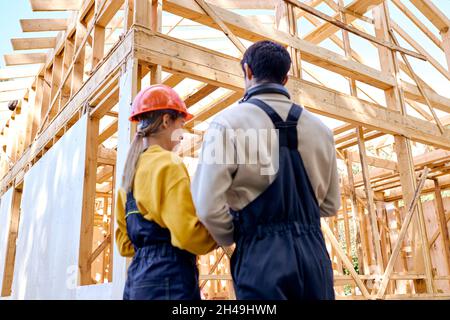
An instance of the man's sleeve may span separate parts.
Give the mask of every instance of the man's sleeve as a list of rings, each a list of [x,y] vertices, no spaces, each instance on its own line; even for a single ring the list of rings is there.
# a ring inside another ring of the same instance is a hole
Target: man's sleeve
[[[340,196],[340,192],[339,179],[337,167],[336,153],[334,144],[334,140],[332,137],[332,144],[330,148],[331,156],[330,171],[331,169],[330,176],[330,180],[328,189],[327,194],[323,202],[320,207],[320,213],[321,217],[328,217],[336,215],[340,207],[340,203],[341,201]]]
[[[198,217],[219,245],[228,246],[233,243],[233,225],[232,218],[227,204],[226,193],[229,189],[232,183],[232,178],[237,168],[235,161],[235,149],[234,138],[230,131],[223,125],[213,122],[205,134],[198,166],[192,184],[192,194]]]

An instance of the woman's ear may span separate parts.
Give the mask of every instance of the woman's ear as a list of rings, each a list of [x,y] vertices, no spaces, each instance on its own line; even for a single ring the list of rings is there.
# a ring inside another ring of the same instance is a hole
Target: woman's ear
[[[163,129],[167,129],[170,125],[171,118],[169,114],[164,114],[163,117],[162,121],[162,125]]]

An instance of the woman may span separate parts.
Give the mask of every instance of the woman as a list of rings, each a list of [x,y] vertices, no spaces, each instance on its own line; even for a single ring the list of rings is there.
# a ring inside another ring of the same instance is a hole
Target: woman
[[[182,138],[182,128],[185,121],[193,118],[188,112],[184,103],[173,89],[164,85],[155,85],[145,89],[138,94],[133,102],[130,121],[137,122],[137,132],[129,150],[123,173],[122,187],[119,191],[116,208],[118,227],[116,231],[116,241],[121,255],[134,258],[129,267],[124,293],[124,300],[162,299],[187,300],[200,300],[200,292],[198,284],[198,270],[196,264],[196,255],[203,255],[216,248],[216,244],[208,232],[198,220],[190,192],[190,181],[187,170],[180,158],[171,152]]]

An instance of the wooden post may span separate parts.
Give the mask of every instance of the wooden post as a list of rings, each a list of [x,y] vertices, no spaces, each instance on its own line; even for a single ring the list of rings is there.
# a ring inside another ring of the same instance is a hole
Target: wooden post
[[[391,273],[392,273],[395,262],[400,252],[402,245],[403,240],[405,239],[410,223],[413,217],[415,212],[415,208],[420,201],[420,195],[425,183],[429,170],[426,166],[421,176],[421,180],[416,189],[412,200],[407,207],[407,213],[404,221],[398,238],[392,254],[390,258],[384,274],[382,280],[381,284],[377,293],[377,298],[380,299],[384,297],[385,291],[387,287]]]
[[[134,0],[134,23],[148,28],[151,29],[152,6],[152,0]]]
[[[363,250],[366,246],[365,234],[362,229],[362,223],[360,217],[354,186],[354,180],[351,155],[346,149],[344,152],[349,186],[350,188],[350,196],[352,207],[353,223],[356,234],[356,238],[355,238],[357,249],[360,274],[364,274],[369,271],[368,257],[368,253]]]
[[[162,30],[162,0],[152,0],[151,9],[152,16],[151,21],[151,27],[153,31],[157,32],[161,32]],[[153,65],[150,70],[150,80],[151,84],[158,84],[162,82],[162,69],[160,65]]]
[[[60,88],[62,78],[63,60],[63,56],[61,55],[57,55],[54,59],[53,64],[52,75],[51,88],[50,101],[54,101],[53,100],[58,92],[59,86]],[[60,107],[52,106],[50,104],[49,108],[51,108],[48,119],[49,123],[57,113]]]
[[[447,63],[447,68],[450,72],[450,32],[449,28],[443,30],[442,31],[441,29],[440,34],[442,38],[442,47],[444,51]]]
[[[370,295],[366,287],[361,280],[361,279],[354,269],[353,265],[345,254],[339,246],[338,242],[334,236],[327,223],[322,220],[321,226],[323,233],[327,236],[330,241],[332,246],[336,251],[342,260],[345,266],[349,271],[351,275],[360,289],[365,298],[369,299]]]
[[[11,292],[13,280],[16,251],[16,241],[18,236],[20,217],[20,210],[22,193],[22,189],[14,189],[13,193],[11,206],[9,216],[10,214],[10,221],[6,252],[5,265],[2,284],[1,296],[7,297],[11,295]]]
[[[66,38],[65,45],[63,63],[63,78],[65,78],[70,71],[69,69],[71,65],[73,59],[74,53],[75,41],[73,37],[71,37],[67,39]],[[70,97],[71,91],[71,83],[70,81],[66,81],[61,90],[59,105],[62,109],[66,104]]]
[[[122,177],[123,169],[126,159],[128,150],[135,131],[135,127],[128,119],[132,102],[140,89],[141,80],[139,76],[139,64],[137,59],[130,58],[122,68],[122,72],[119,81],[119,93],[118,132],[117,155],[115,176],[118,183],[115,184],[115,196],[120,188],[120,182]],[[113,259],[114,263],[113,268],[113,299],[121,299],[123,294],[123,290],[126,278],[127,266],[127,259],[119,255],[116,244],[113,247]],[[115,218],[113,222],[115,230],[117,227],[117,223]],[[114,232],[112,235],[112,242],[115,242],[114,237]]]
[[[103,58],[104,54],[105,40],[105,27],[99,25],[95,25],[94,28],[93,34],[92,63],[91,61],[92,66],[91,70],[95,70],[95,69],[98,64]]]
[[[406,137],[398,135],[394,135],[395,142],[394,147],[397,157],[401,185],[405,203],[410,203],[413,198],[414,191],[416,187],[415,172],[411,149],[410,141]],[[417,252],[413,255],[416,260],[416,272],[422,272],[422,265],[425,265],[426,280],[426,292],[433,293],[433,287],[431,259],[428,244],[421,202],[417,205],[418,214],[416,215],[419,232],[417,232],[417,238],[415,242]],[[387,6],[383,3],[373,9],[373,13],[376,35],[381,39],[390,40],[389,31],[390,27],[389,22],[389,14]],[[394,75],[399,82],[399,69],[397,59],[395,54],[381,45],[378,50],[382,72]],[[385,90],[387,108],[399,111],[403,114],[406,114],[406,108],[402,88],[397,82],[392,89]],[[416,287],[416,291],[421,292],[425,291],[422,284],[423,280],[415,280]]]
[[[439,183],[437,179],[434,180],[435,190],[435,196],[436,212],[439,223],[439,229],[441,236],[442,241],[444,245],[444,254],[445,260],[447,264],[447,271],[450,276],[450,239],[447,225],[447,221],[445,215],[445,211],[442,197],[441,190]]]
[[[83,23],[79,22],[77,24],[75,38],[75,52],[81,50],[75,60],[72,72],[71,91],[71,96],[78,92],[82,85],[83,84],[85,55],[85,42],[83,41],[86,36],[87,32],[86,26]]]
[[[134,0],[126,0],[125,4],[124,19],[124,31],[125,33],[129,31],[134,21]]]
[[[80,273],[80,285],[86,285],[93,284],[91,272],[91,265],[89,261],[92,253],[95,205],[96,191],[97,163],[98,148],[99,122],[98,118],[91,117],[87,114],[86,150],[85,165],[82,214],[80,237],[79,263]]]
[[[374,201],[374,197],[372,188],[370,184],[370,178],[367,160],[366,156],[366,152],[364,136],[362,127],[359,127],[355,130],[357,131],[357,135],[361,166],[367,200],[367,207],[369,214],[370,221],[372,234],[372,240],[374,247],[375,261],[378,269],[375,273],[380,274],[384,271],[383,265],[382,258],[380,235],[378,228],[377,218]]]

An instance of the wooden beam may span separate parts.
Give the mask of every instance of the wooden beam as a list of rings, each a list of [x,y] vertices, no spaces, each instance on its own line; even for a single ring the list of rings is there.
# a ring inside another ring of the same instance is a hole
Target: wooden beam
[[[186,97],[184,101],[186,105],[188,108],[192,106],[198,102],[218,89],[218,87],[213,85],[205,84],[207,85],[205,85],[201,87],[193,93]]]
[[[98,25],[102,27],[106,27],[111,20],[116,14],[120,9],[124,3],[124,0],[103,0],[102,9],[98,14],[97,22],[97,26]]]
[[[406,137],[401,135],[394,135],[394,147],[397,157],[400,180],[405,203],[411,203],[413,199],[415,189],[417,184],[414,173],[415,173],[410,140]],[[425,224],[422,206],[420,202],[417,206],[417,218],[415,222],[414,227],[418,229],[414,234],[414,247],[415,253],[413,254],[414,264],[417,272],[425,272],[427,276],[425,281],[427,293],[433,293],[432,269]],[[387,4],[385,3],[375,8],[372,13],[375,21],[375,32],[378,37],[384,39],[390,39],[391,22]],[[402,88],[399,81],[394,88],[385,91],[386,104],[388,109],[396,110],[403,114],[406,114],[406,105]],[[400,79],[399,68],[397,57],[394,53],[383,48],[379,47],[380,64],[383,71],[394,75],[396,79]],[[415,281],[415,289],[420,292],[425,290],[422,279]],[[423,267],[426,270],[422,271]]]
[[[21,19],[20,24],[23,32],[40,32],[61,31],[65,31],[68,26],[68,19]]]
[[[366,299],[370,299],[370,295],[366,287],[355,270],[352,263],[341,249],[340,245],[327,223],[321,220],[321,226],[323,233],[327,236],[340,259],[342,260],[345,266],[350,273],[353,278],[360,289],[363,295]]]
[[[107,140],[110,137],[115,133],[117,132],[118,128],[118,120],[114,121],[107,127],[103,130],[99,136],[98,143],[100,144]]]
[[[303,60],[329,70],[355,79],[383,89],[392,87],[395,81],[392,77],[385,75],[374,69],[343,57],[331,51],[305,41],[297,37],[273,28],[263,24],[257,19],[249,17],[245,17],[215,6],[210,5],[217,15],[230,29],[236,36],[250,41],[269,40],[274,40],[280,43],[300,50]],[[220,29],[216,23],[207,15],[203,11],[193,0],[168,0],[163,3],[166,11],[211,27],[216,29]]]
[[[390,110],[372,103],[302,80],[291,78],[287,85],[294,100],[308,107],[314,112],[332,117],[336,119],[360,125],[386,133],[396,133],[404,135],[414,140],[441,147],[445,149],[450,149],[450,131],[446,128],[446,133],[442,135],[434,124],[407,115],[403,115],[395,110]],[[183,41],[158,34],[154,34],[137,26],[134,35],[136,43],[136,56],[144,60],[151,61],[161,65],[169,71],[185,75],[200,81],[242,92],[244,85],[241,67],[238,59],[215,52]]]
[[[416,52],[403,48],[397,45],[394,45],[389,42],[383,40],[379,40],[378,38],[364,32],[363,32],[352,26],[342,22],[335,18],[327,15],[318,10],[307,5],[297,0],[284,0],[290,3],[301,9],[306,11],[338,27],[379,45],[383,46],[392,50],[395,50],[400,52],[417,58],[422,60],[426,60],[425,56],[421,54],[417,54]]]
[[[12,66],[12,67],[1,68],[0,71],[0,81],[10,80],[20,78],[31,78],[37,76],[42,65],[31,65],[25,69],[24,67],[20,66],[21,67],[16,67]]]
[[[442,133],[444,132],[444,128],[441,123],[435,112],[431,103],[426,94],[425,89],[422,85],[419,78],[418,77],[412,68],[411,64],[410,64],[408,59],[404,53],[400,53],[403,59],[413,78],[416,83],[419,90],[425,100],[426,104],[428,107],[439,129]],[[389,29],[389,33],[392,39],[395,44],[399,44],[393,31]]]
[[[19,231],[20,213],[21,200],[22,196],[22,191],[18,189],[14,189],[11,204],[11,206],[8,211],[10,218],[9,222],[8,235],[4,268],[3,278],[1,292],[1,296],[6,297],[11,296],[15,262],[16,250],[16,243]]]
[[[19,90],[3,92],[0,92],[0,102],[9,102],[15,100],[19,100],[23,99],[27,92],[26,88],[22,90]]]
[[[429,0],[409,0],[425,17],[429,19],[436,28],[440,31],[450,28],[450,21],[448,17],[435,5]]]
[[[242,43],[234,34],[229,28],[215,12],[205,1],[201,0],[195,0],[198,5],[204,10],[206,14],[212,18],[215,23],[216,23],[229,39],[238,49],[241,53],[241,54],[245,54],[246,48]]]
[[[185,77],[181,75],[177,74],[172,74],[170,75],[164,79],[162,83],[173,88],[174,87],[179,84],[179,83],[185,79]]]
[[[83,0],[30,0],[31,7],[34,12],[45,11],[75,11],[80,9]]]
[[[194,118],[185,124],[186,129],[193,129],[194,125],[206,120],[211,117],[218,112],[231,105],[241,98],[242,94],[239,92],[233,92],[224,95],[215,101],[204,108],[194,116]]]
[[[392,1],[403,13],[432,41],[440,48],[442,47],[442,43],[434,33],[430,30],[428,28],[410,9],[399,0],[392,0]]]
[[[441,189],[438,181],[435,178],[434,182],[435,188],[435,205],[438,223],[442,241],[444,254],[444,260],[447,265],[447,273],[450,274],[450,240],[449,233],[447,225],[447,220],[445,214],[444,203],[442,197]]]
[[[397,24],[393,21],[391,19],[390,23],[395,31],[409,44],[415,49],[426,57],[429,63],[435,68],[445,77],[449,80],[450,80],[450,72],[441,65],[432,55],[428,53],[426,49],[421,46],[418,42]]]
[[[450,72],[450,28],[449,30],[443,31],[440,33],[442,38],[442,48],[443,48],[446,59],[447,64],[447,68]]]
[[[375,257],[375,261],[371,262],[376,263],[377,267],[376,273],[381,273],[384,271],[384,267],[382,259],[381,245],[380,234],[378,227],[377,221],[377,217],[374,200],[374,196],[372,188],[370,184],[370,180],[366,151],[364,136],[362,127],[357,127],[357,134],[359,154],[361,165],[367,202],[367,211],[368,209],[371,224],[372,238],[374,249]]]
[[[383,298],[389,282],[390,276],[392,272],[397,258],[399,254],[409,226],[414,214],[418,201],[420,201],[420,195],[428,174],[430,169],[425,168],[423,172],[419,183],[416,189],[412,199],[408,206],[408,210],[402,225],[401,230],[398,237],[387,266],[385,271],[379,288],[377,294],[378,300]]]
[[[307,34],[304,39],[310,42],[318,44],[332,35],[339,31],[339,27],[329,23],[324,23],[324,24]],[[345,6],[345,10],[351,11],[361,15],[363,15],[374,6],[378,5],[385,0],[355,0],[347,6]],[[349,24],[358,18],[352,15],[346,15],[348,25]],[[338,12],[333,18],[339,18],[339,13]]]
[[[47,59],[47,54],[45,53],[26,53],[22,54],[10,54],[4,55],[5,65],[8,66],[21,65],[34,64],[38,64],[45,63]]]
[[[80,285],[87,285],[92,284],[91,269],[91,265],[90,260],[92,251],[93,235],[94,228],[95,196],[96,187],[97,167],[98,142],[99,128],[99,119],[89,117],[88,115],[86,138],[86,147],[85,168],[83,190],[83,203],[81,223],[79,257],[80,279]]]
[[[13,50],[23,50],[46,49],[50,49],[55,47],[56,45],[56,37],[42,37],[38,38],[17,38],[11,39],[11,43],[13,48]]]

